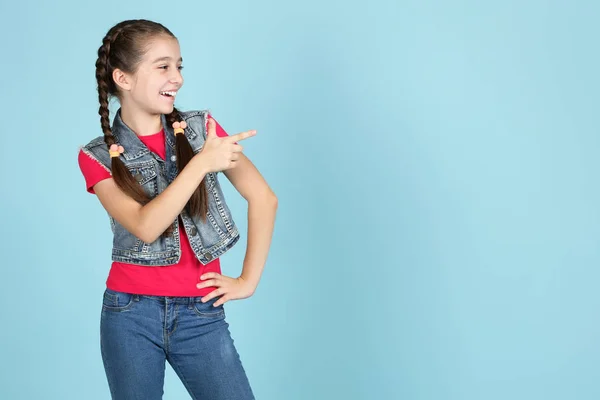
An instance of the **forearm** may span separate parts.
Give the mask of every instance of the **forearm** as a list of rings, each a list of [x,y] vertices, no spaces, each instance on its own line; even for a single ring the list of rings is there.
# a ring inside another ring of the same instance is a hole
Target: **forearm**
[[[273,234],[277,204],[277,199],[273,195],[266,197],[248,201],[248,232],[247,247],[241,277],[244,280],[251,283],[254,288],[257,286],[266,262]]]
[[[145,235],[156,240],[179,215],[198,186],[206,174],[201,158],[195,155],[192,159],[167,188],[150,202],[141,208],[139,217],[140,229]]]

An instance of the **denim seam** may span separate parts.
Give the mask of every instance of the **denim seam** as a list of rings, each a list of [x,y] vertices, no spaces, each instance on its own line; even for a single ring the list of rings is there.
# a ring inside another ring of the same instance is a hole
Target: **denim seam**
[[[130,309],[133,305],[133,298],[130,302],[123,306],[116,306],[118,307],[104,305],[102,306],[104,310],[108,311],[117,312],[121,312]]]
[[[213,312],[211,313],[207,313],[199,311],[198,310],[195,306],[195,305],[191,308],[193,308],[194,313],[198,316],[202,318],[218,318],[224,315],[224,308],[222,308],[218,311]]]
[[[167,319],[168,313],[168,304],[169,303],[165,302],[164,313],[163,334],[163,339],[165,352],[168,354],[169,350],[169,337],[167,333],[167,325],[168,317]]]
[[[175,332],[178,326],[178,318],[177,320],[178,314],[179,304],[175,304],[174,311],[175,309],[175,317],[174,322],[175,320],[174,326],[171,332],[169,333],[168,334],[169,337]]]
[[[81,148],[81,149],[84,154],[85,154],[91,159],[96,162],[103,168],[112,175],[112,171],[108,168],[102,163],[88,150],[84,147]]]

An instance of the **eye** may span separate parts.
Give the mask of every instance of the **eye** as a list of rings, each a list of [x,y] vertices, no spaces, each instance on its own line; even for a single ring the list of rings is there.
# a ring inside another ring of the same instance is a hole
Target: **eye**
[[[165,70],[169,68],[169,66],[168,65],[165,65],[157,67],[160,69],[165,69]],[[180,71],[184,68],[183,66],[179,66],[176,68]]]

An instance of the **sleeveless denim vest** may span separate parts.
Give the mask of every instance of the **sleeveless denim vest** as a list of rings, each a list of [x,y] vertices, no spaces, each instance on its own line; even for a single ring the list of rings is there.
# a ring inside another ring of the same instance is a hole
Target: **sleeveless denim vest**
[[[208,173],[205,179],[208,195],[206,222],[202,221],[200,217],[190,216],[185,209],[179,214],[195,256],[204,265],[220,256],[236,244],[240,236],[224,197],[216,173]],[[133,131],[122,122],[119,109],[113,121],[112,131],[116,141],[124,147],[124,151],[120,156],[125,165],[151,198],[156,197],[174,180],[178,173],[176,164],[175,139],[172,127],[168,126],[165,116],[161,116],[166,139],[166,159],[163,160],[144,145]],[[167,266],[175,264],[179,261],[181,253],[179,226],[177,219],[172,222],[173,232],[166,237],[162,236],[151,243],[146,243],[129,232],[108,214],[113,234],[112,261],[148,266]],[[187,126],[184,132],[196,154],[202,149],[206,136],[208,111],[196,111],[180,112],[182,120],[186,120]],[[110,156],[102,135],[82,147],[83,151],[110,172]]]

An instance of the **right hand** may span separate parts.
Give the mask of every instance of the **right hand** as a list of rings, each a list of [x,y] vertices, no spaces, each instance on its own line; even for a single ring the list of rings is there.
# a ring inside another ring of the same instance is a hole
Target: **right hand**
[[[208,124],[208,128],[206,140],[202,149],[197,155],[201,158],[204,166],[208,172],[218,172],[236,167],[236,162],[239,158],[243,149],[242,145],[235,143],[253,136],[256,134],[256,130],[250,130],[230,136],[222,137],[217,136],[216,131],[216,125],[213,119],[209,117]]]

